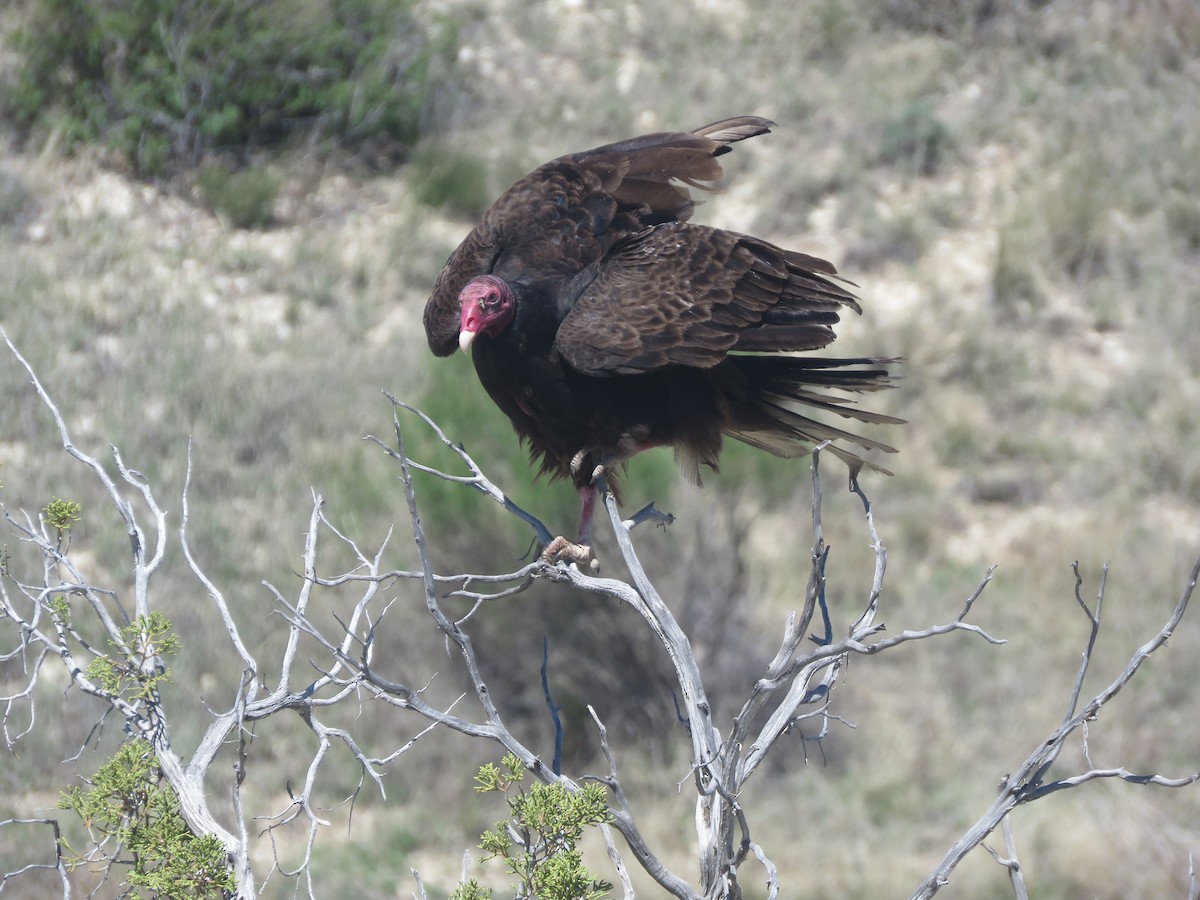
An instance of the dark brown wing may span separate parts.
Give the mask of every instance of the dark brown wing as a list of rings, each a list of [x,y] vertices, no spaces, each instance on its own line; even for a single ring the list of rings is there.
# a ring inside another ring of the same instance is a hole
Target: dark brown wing
[[[672,223],[646,229],[622,243],[578,276],[565,290],[574,304],[558,329],[555,347],[575,369],[593,376],[634,374],[673,365],[709,368],[721,362],[730,351],[791,351],[819,349],[832,341],[841,308],[862,311],[830,263],[741,234],[682,223]]]
[[[481,221],[451,255],[438,278],[423,314],[428,343],[436,355],[450,355],[457,347],[460,318],[458,295],[468,280],[490,272],[509,280],[519,278],[556,287],[567,283],[613,245],[651,224],[687,220],[694,206],[687,185],[707,190],[723,173],[716,157],[728,151],[730,143],[768,132],[774,123],[762,118],[745,116],[720,121],[691,132],[650,134],[557,159],[542,166],[513,185],[487,210]]]

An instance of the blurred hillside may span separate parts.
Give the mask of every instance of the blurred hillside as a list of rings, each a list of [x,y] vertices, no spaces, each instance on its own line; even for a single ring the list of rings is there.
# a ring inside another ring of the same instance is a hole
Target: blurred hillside
[[[865,315],[840,327],[835,352],[904,356],[900,386],[871,403],[910,422],[892,433],[894,477],[864,479],[891,565],[882,619],[894,630],[951,620],[991,564],[1000,567],[973,619],[1010,643],[998,649],[960,635],[852,665],[834,711],[855,725],[776,761],[745,805],[797,896],[906,896],[990,801],[996,784],[1061,718],[1088,629],[1074,601],[1070,562],[1080,560],[1089,598],[1110,562],[1105,624],[1088,688],[1106,683],[1166,616],[1200,547],[1200,11],[1192,0],[804,0],[706,0],[660,7],[609,0],[444,0],[412,5],[413,22],[437,22],[449,63],[425,67],[415,130],[361,144],[305,137],[239,154],[222,148],[168,176],[144,176],[121,148],[94,136],[70,152],[67,119],[0,124],[0,325],[39,373],[84,449],[100,456],[114,443],[170,505],[175,527],[190,439],[193,550],[235,602],[265,659],[280,637],[263,579],[292,591],[314,489],[325,496],[338,527],[370,546],[407,518],[396,470],[360,436],[392,428],[383,388],[428,410],[523,505],[560,530],[573,527],[576,499],[568,486],[535,483],[505,419],[485,398],[467,359],[435,360],[426,351],[419,314],[441,264],[495,193],[545,159],[645,131],[691,127],[742,112],[772,117],[780,128],[725,157],[729,182],[695,217],[832,260],[860,287]],[[681,522],[640,539],[652,573],[697,644],[719,712],[743,694],[770,657],[807,576],[809,467],[733,448],[701,492],[679,483],[667,454],[635,461],[629,502],[653,498]],[[536,674],[548,633],[573,768],[602,769],[583,707],[596,702],[643,797],[634,806],[675,871],[691,875],[692,804],[673,790],[687,772],[662,661],[634,618],[544,591],[478,617],[495,691],[524,735],[549,735]],[[1027,878],[1038,897],[1184,896],[1190,854],[1200,854],[1200,794],[1091,784],[1018,811],[1013,823]],[[330,828],[317,847],[316,895],[407,896],[410,866],[448,890],[464,850],[500,813],[470,793],[472,769],[493,750],[436,734],[396,765],[387,802],[363,798],[352,830]],[[98,581],[114,582],[128,539],[80,468],[57,449],[56,431],[15,361],[0,354],[0,503],[32,514],[55,495],[85,503],[75,550]],[[1193,611],[1165,651],[1090,733],[1096,763],[1181,776],[1200,767],[1200,620]],[[0,818],[50,807],[74,771],[92,772],[120,735],[71,764],[93,719],[89,705],[47,684],[44,720],[0,771]],[[479,499],[430,481],[420,495],[444,571],[515,569],[530,536]],[[175,676],[179,705],[201,717],[237,680],[217,651],[219,626],[176,552],[164,607],[185,640]],[[856,499],[836,491],[826,468],[831,597],[842,628],[865,601],[873,564]],[[237,228],[221,184],[201,179],[206,163],[277,186],[262,228]],[[280,730],[255,744],[263,801],[282,796],[293,752],[309,738]],[[1011,896],[1003,869],[978,852],[943,893],[951,897]],[[450,669],[420,619],[410,633],[394,635],[396,657],[423,674]],[[378,716],[367,733],[381,744],[402,741],[422,724]],[[14,88],[27,58],[10,44],[0,54],[0,87]],[[328,790],[331,804],[354,788],[358,771],[344,760]],[[432,440],[416,431],[410,451],[449,465]],[[34,846],[0,846],[0,870],[12,869]],[[397,568],[413,564],[404,530],[391,547]],[[8,538],[15,565],[36,563]],[[28,1],[5,30],[34,14]],[[453,674],[437,690],[456,696]]]

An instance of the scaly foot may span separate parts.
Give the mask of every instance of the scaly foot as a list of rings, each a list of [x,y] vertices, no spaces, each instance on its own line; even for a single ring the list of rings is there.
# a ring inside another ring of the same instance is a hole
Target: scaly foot
[[[591,546],[587,544],[572,542],[562,536],[558,536],[547,546],[541,555],[541,559],[548,563],[564,562],[586,563],[592,571],[599,571],[599,562],[594,556]]]

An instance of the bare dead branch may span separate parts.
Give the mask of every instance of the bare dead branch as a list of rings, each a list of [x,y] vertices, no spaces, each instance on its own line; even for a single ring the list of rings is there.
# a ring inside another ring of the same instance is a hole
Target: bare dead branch
[[[59,823],[55,818],[33,818],[27,819],[11,818],[0,822],[0,829],[16,826],[45,826],[51,830],[54,855],[54,863],[31,863],[9,872],[0,872],[0,894],[2,894],[9,883],[28,873],[36,871],[55,871],[62,887],[64,900],[69,900],[72,894],[68,870],[63,855],[63,848]]]
[[[741,898],[744,867],[752,859],[764,868],[769,898],[783,893],[779,873],[742,797],[749,780],[783,736],[804,726],[807,740],[820,740],[841,718],[835,704],[849,659],[961,631],[993,644],[1004,643],[968,620],[994,574],[991,568],[950,622],[888,634],[882,622],[888,554],[876,529],[871,501],[856,479],[850,489],[860,499],[874,567],[868,590],[849,612],[830,605],[831,552],[822,529],[821,445],[812,453],[812,538],[807,586],[783,624],[782,640],[723,737],[688,637],[649,578],[638,556],[630,532],[645,521],[665,525],[673,519],[650,505],[623,519],[606,488],[603,502],[630,580],[599,577],[572,564],[537,561],[514,572],[496,575],[435,573],[420,514],[413,472],[420,472],[483,493],[529,527],[544,545],[552,536],[539,519],[515,506],[461,445],[453,443],[426,414],[390,396],[395,446],[370,436],[399,465],[419,568],[408,570],[386,566],[391,531],[376,548],[365,549],[328,519],[321,494],[313,492],[298,587],[290,593],[264,581],[286,635],[280,656],[261,665],[242,638],[237,611],[194,554],[188,540],[191,461],[189,446],[178,538],[189,569],[206,596],[205,610],[222,622],[229,656],[241,670],[225,708],[210,711],[207,726],[190,758],[180,755],[161,696],[152,690],[133,698],[106,689],[88,674],[88,661],[109,653],[134,661],[148,675],[159,662],[153,648],[126,636],[129,624],[155,609],[154,581],[167,548],[166,515],[148,481],[111,448],[117,476],[72,444],[65,420],[25,360],[13,348],[58,427],[62,448],[100,480],[130,536],[134,617],[127,616],[116,592],[87,582],[72,561],[69,538],[32,516],[3,515],[19,536],[40,552],[42,570],[36,578],[0,578],[0,620],[16,629],[0,657],[23,666],[20,682],[1,699],[0,732],[11,746],[35,728],[38,673],[60,660],[76,688],[102,700],[131,733],[147,735],[191,830],[222,840],[238,878],[240,897],[255,897],[277,873],[313,895],[313,849],[333,810],[345,806],[349,817],[364,786],[385,795],[385,770],[437,726],[511,751],[536,778],[576,792],[585,779],[608,787],[613,826],[600,829],[626,898],[634,893],[613,833],[619,832],[633,859],[672,897]],[[692,747],[688,778],[696,795],[698,887],[668,869],[640,831],[620,777],[607,731],[592,708],[609,773],[572,778],[557,773],[511,733],[481,672],[470,631],[475,613],[487,603],[512,602],[541,578],[632,606],[672,663]],[[915,896],[932,896],[964,856],[1001,825],[1005,852],[988,851],[1007,868],[1017,898],[1026,894],[1007,815],[1018,805],[1104,777],[1141,785],[1182,787],[1200,780],[1200,772],[1178,778],[1092,764],[1087,726],[1179,625],[1200,572],[1200,559],[1174,612],[1157,635],[1137,650],[1117,679],[1081,706],[1082,689],[1099,629],[1108,569],[1102,577],[1094,611],[1083,600],[1076,566],[1076,600],[1090,620],[1090,634],[1062,723],[1003,784],[994,805],[960,839]],[[470,681],[470,691],[443,707],[428,701],[425,688],[390,677],[377,665],[376,648],[389,625],[406,614],[418,582],[425,609]],[[297,714],[317,743],[287,799],[267,813],[245,808],[241,785],[255,765],[249,746],[256,724],[282,713]],[[371,703],[421,717],[424,727],[406,741],[375,748],[327,716],[340,706]],[[452,474],[408,458],[399,410],[411,414],[453,452],[468,474]],[[357,786],[330,806],[323,800],[322,773],[336,754],[352,759],[359,770]],[[235,784],[218,817],[206,779],[223,750],[235,757]],[[1067,738],[1080,733],[1088,769],[1053,780],[1047,777]],[[353,558],[348,572],[322,573],[322,550],[330,540]],[[286,863],[275,837],[288,827],[301,830],[304,848]],[[257,879],[251,842],[264,838],[272,848],[270,870]],[[318,598],[331,587],[351,593],[327,621]],[[117,859],[98,834],[93,859],[112,867]],[[441,606],[449,598],[468,601],[467,613],[453,619]],[[51,819],[0,822],[4,826],[51,824]],[[97,629],[115,649],[87,642]],[[26,870],[0,875],[0,887]],[[148,516],[152,537],[139,523]]]
[[[1103,568],[1094,611],[1090,610],[1081,595],[1083,579],[1079,571],[1078,561],[1071,563],[1075,578],[1074,597],[1089,622],[1090,628],[1088,641],[1083,653],[1080,667],[1068,704],[1063,721],[1069,720],[1075,713],[1085,677],[1093,654],[1096,639],[1099,633],[1108,571],[1107,563]]]
[[[455,481],[466,484],[490,497],[507,511],[528,524],[534,531],[538,541],[543,546],[548,546],[554,537],[542,522],[512,502],[501,489],[486,477],[481,469],[460,444],[453,443],[436,424],[423,412],[401,401],[385,391],[385,395],[394,406],[404,409],[416,416],[435,433],[439,440],[465,463],[472,474],[468,477],[456,476],[416,463],[406,463],[409,468],[428,473],[449,481]],[[372,436],[367,437],[395,458],[394,451],[387,444]],[[399,422],[394,410],[393,423],[398,434]]]
[[[1007,856],[1002,856],[988,844],[984,843],[983,848],[992,856],[995,861],[1007,870],[1010,882],[1017,900],[1028,900],[1028,893],[1024,882],[1023,871],[1017,856],[1015,841],[1012,830],[1011,817],[1005,817],[1001,824],[1002,835],[1004,839]]]
[[[609,766],[609,775],[606,779],[593,776],[585,776],[584,780],[595,780],[605,784],[612,791],[622,813],[627,816],[631,816],[629,805],[617,775],[616,763],[609,743],[607,729],[590,703],[587,708],[598,729],[602,752]],[[601,831],[605,841],[607,853],[622,886],[623,896],[627,900],[635,896],[631,880],[613,838],[612,829],[607,825],[601,825]]]
[[[1062,789],[1076,786],[1098,778],[1116,778],[1141,784],[1156,784],[1169,787],[1180,787],[1194,783],[1200,777],[1200,773],[1173,779],[1155,775],[1134,775],[1123,769],[1093,770],[1047,783],[1045,776],[1068,738],[1098,716],[1102,707],[1115,697],[1134,676],[1146,659],[1164,645],[1184,615],[1200,574],[1200,559],[1197,559],[1178,601],[1164,624],[1156,634],[1135,651],[1121,673],[1078,712],[1068,718],[1037,747],[1017,770],[1003,780],[999,796],[978,821],[959,838],[931,875],[912,896],[916,900],[931,897],[948,882],[950,875],[965,855],[981,843],[1018,804],[1030,802]],[[1094,639],[1094,631],[1090,635],[1081,672],[1086,669]],[[1094,626],[1100,616],[1089,614],[1089,619]]]
[[[1022,802],[1029,802],[1063,789],[1074,787],[1095,779],[1114,778],[1138,785],[1156,785],[1166,787],[1185,787],[1200,780],[1200,772],[1177,778],[1171,778],[1155,774],[1140,774],[1131,772],[1123,767],[1105,769],[1091,769],[1077,775],[1057,780],[1040,786],[1022,798]]]

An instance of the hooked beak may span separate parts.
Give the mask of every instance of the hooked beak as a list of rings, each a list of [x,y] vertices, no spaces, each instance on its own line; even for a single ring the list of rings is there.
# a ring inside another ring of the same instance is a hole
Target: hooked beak
[[[475,331],[464,329],[460,331],[459,340],[459,346],[463,353],[468,353],[473,342],[477,335]]]

